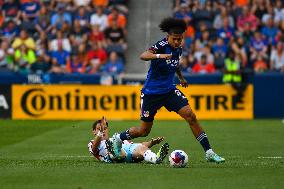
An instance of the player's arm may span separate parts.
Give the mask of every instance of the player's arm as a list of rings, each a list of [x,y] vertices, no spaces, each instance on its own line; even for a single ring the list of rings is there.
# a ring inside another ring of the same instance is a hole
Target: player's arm
[[[173,56],[170,54],[161,54],[155,53],[155,52],[151,50],[148,50],[144,52],[140,55],[140,59],[146,61],[156,59],[169,59]]]
[[[98,135],[97,134],[92,142],[93,146],[92,144],[92,150],[94,154],[97,154],[98,152],[98,148],[102,139],[102,136]]]
[[[100,144],[100,143],[102,140],[104,132],[104,128],[103,124],[100,124],[100,128],[99,128],[100,130],[96,135],[93,141],[92,142],[93,146],[92,144],[92,150],[94,154],[97,154],[98,152],[98,148]]]
[[[186,80],[183,76],[181,72],[179,67],[176,68],[176,73],[180,82],[181,86],[186,88],[187,86],[188,88],[188,84]]]

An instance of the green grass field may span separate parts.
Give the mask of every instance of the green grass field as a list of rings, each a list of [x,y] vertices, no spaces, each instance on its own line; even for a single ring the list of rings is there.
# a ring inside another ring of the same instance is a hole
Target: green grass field
[[[189,154],[189,164],[185,169],[170,168],[168,161],[158,165],[152,165],[144,163],[136,164],[108,164],[99,162],[90,156],[87,148],[87,144],[91,138],[90,121],[20,121],[0,120],[0,189],[16,188],[57,189],[122,188],[148,189],[189,188],[199,189],[216,188],[220,189],[227,188],[233,189],[248,188],[254,189],[259,188],[283,188],[284,182],[284,124],[279,120],[230,121],[201,121],[215,151],[227,159],[225,164],[217,164],[207,163],[204,158],[204,152],[184,122],[178,121],[156,121],[151,133],[147,138],[159,136],[165,136],[167,141],[171,146],[171,151],[175,149],[182,149]],[[138,121],[110,121],[111,134],[140,123]],[[134,141],[143,141],[142,137]]]

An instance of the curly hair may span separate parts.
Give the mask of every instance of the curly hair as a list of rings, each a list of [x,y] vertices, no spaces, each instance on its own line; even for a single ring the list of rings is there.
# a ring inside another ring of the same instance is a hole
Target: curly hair
[[[170,34],[181,34],[185,32],[187,28],[187,26],[184,20],[180,19],[176,19],[176,18],[169,17],[162,20],[159,26],[160,30],[164,32],[166,32]]]

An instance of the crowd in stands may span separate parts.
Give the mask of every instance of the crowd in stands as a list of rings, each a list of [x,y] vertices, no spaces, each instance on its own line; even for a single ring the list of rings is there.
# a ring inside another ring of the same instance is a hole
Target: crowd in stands
[[[124,72],[125,54],[127,47],[126,39],[127,33],[126,29],[128,12],[127,0],[0,0],[0,71],[11,71],[25,74],[36,73],[78,73],[93,74],[97,73],[120,74]]]
[[[184,47],[185,50],[182,59],[182,71],[189,73],[207,73],[222,72],[224,65],[227,60],[240,62],[242,69],[257,73],[262,72],[275,71],[284,73],[284,0],[173,0],[174,4],[173,10],[175,18],[184,19],[188,25]]]

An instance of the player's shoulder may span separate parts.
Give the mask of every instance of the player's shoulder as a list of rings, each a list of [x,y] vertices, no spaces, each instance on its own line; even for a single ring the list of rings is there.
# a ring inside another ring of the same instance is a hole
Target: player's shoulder
[[[148,49],[152,51],[155,53],[163,53],[164,49],[168,46],[168,42],[166,38],[162,38],[164,39],[159,40],[155,43],[153,44],[155,45],[151,45],[153,46]]]
[[[168,40],[165,38],[162,39],[157,41],[156,44],[162,47],[165,46],[169,45]]]

